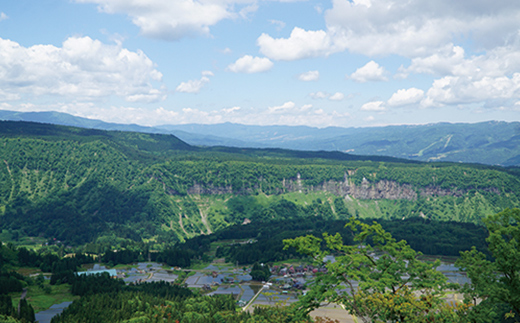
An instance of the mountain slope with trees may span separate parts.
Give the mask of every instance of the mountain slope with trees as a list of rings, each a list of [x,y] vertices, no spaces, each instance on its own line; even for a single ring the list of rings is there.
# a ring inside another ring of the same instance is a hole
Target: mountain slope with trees
[[[248,149],[219,147],[207,148],[193,147],[170,135],[95,130],[24,122],[0,122],[0,226],[12,240],[25,236],[42,236],[51,242],[57,239],[74,245],[97,241],[116,246],[124,240],[134,241],[151,240],[159,243],[172,243],[202,234],[207,234],[232,224],[265,219],[291,219],[317,216],[332,219],[345,219],[353,215],[367,218],[400,219],[419,217],[436,220],[481,223],[481,217],[520,205],[520,181],[516,170],[488,166],[442,163],[420,163],[386,157],[357,156],[335,152],[311,152],[274,149]]]
[[[317,128],[305,126],[258,126],[227,123],[206,125],[200,124],[168,125],[148,127],[131,124],[118,124],[83,118],[57,112],[20,112],[0,110],[0,120],[25,121],[39,122],[105,130],[113,130],[152,133],[172,134],[193,145],[206,146],[220,146],[293,149],[321,151],[341,151],[361,155],[382,155],[421,161],[446,161],[511,166],[520,164],[520,123],[492,121],[471,124],[467,123],[443,123],[420,125],[408,125],[362,128],[345,128],[337,127]]]

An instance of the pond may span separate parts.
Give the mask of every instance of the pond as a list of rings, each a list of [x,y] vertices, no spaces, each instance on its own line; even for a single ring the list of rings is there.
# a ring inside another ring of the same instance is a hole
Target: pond
[[[62,302],[64,303],[52,305],[48,310],[42,311],[35,314],[35,320],[40,323],[50,323],[52,318],[57,314],[61,314],[63,310],[69,306],[72,302]]]

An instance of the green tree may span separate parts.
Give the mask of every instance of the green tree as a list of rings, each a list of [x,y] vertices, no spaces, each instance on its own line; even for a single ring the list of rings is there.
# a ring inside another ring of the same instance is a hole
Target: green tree
[[[484,222],[489,232],[489,236],[486,240],[489,244],[488,248],[494,259],[493,261],[488,260],[485,255],[474,248],[469,251],[461,252],[461,257],[456,264],[464,271],[471,280],[471,284],[464,284],[463,289],[466,303],[474,305],[469,314],[473,322],[488,322],[492,319],[503,319],[507,318],[520,322],[520,209],[507,209],[502,212],[486,217]]]
[[[251,275],[253,280],[260,281],[268,281],[270,277],[271,274],[269,268],[267,264],[261,264],[255,263],[252,268],[250,275]]]
[[[30,304],[29,305],[25,299],[20,299],[19,304],[19,308],[18,319],[23,322],[30,323],[35,322],[35,315],[33,307]]]
[[[464,322],[463,317],[468,307],[455,305],[450,307],[441,299],[443,292],[452,287],[442,273],[436,270],[440,262],[422,262],[417,259],[421,253],[416,252],[403,240],[398,242],[376,222],[370,226],[352,218],[347,225],[354,234],[355,245],[345,245],[341,236],[324,234],[322,239],[310,235],[284,241],[285,248],[294,247],[300,252],[311,256],[317,264],[322,264],[325,256],[334,255],[336,261],[328,261],[325,265],[328,272],[317,275],[308,293],[299,300],[299,313],[307,314],[324,303],[335,303],[340,305],[363,322]]]

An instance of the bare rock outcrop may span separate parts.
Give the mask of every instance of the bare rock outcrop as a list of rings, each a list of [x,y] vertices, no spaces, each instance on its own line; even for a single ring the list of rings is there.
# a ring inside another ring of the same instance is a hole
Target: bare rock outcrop
[[[300,174],[296,178],[286,179],[282,179],[282,188],[279,192],[293,192],[306,193],[324,191],[340,196],[349,196],[358,199],[378,199],[401,200],[416,200],[419,196],[423,197],[438,196],[452,196],[459,197],[463,196],[465,192],[457,189],[445,189],[438,186],[430,186],[417,188],[409,184],[404,184],[392,181],[384,180],[376,182],[370,182],[364,178],[360,184],[356,184],[345,174],[344,181],[336,181],[332,180],[326,181],[318,185],[306,185],[304,180],[302,180]],[[259,187],[244,189],[238,191],[231,186],[221,187],[205,186],[195,182],[188,190],[188,194],[204,195],[237,194],[250,194]],[[497,189],[489,188],[488,191],[496,192],[499,194]]]

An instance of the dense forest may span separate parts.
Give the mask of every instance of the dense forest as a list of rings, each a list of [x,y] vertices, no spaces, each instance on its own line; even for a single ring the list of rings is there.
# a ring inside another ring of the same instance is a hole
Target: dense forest
[[[297,150],[328,151],[349,151],[361,155],[405,157],[412,160],[429,161],[446,161],[511,166],[520,166],[519,122],[510,122],[492,121],[476,123],[439,123],[420,125],[402,125],[398,126],[349,128],[335,127],[319,128],[303,126],[255,126],[229,123],[217,124],[185,124],[148,127],[131,124],[106,123],[100,120],[82,118],[59,112],[22,112],[1,110],[0,115],[1,120],[30,121],[104,130],[115,130],[133,132],[172,134],[192,145],[213,146],[250,147],[263,148],[274,147]]]
[[[0,210],[2,239],[15,241],[27,237],[42,237],[50,244],[63,243],[71,246],[91,243],[101,246],[119,247],[132,242],[150,241],[155,249],[246,221],[283,220],[316,216],[328,219],[346,219],[352,215],[363,218],[404,219],[419,217],[431,220],[466,222],[481,224],[482,217],[519,205],[520,180],[516,169],[447,163],[416,163],[392,158],[357,156],[334,152],[304,152],[275,149],[245,149],[218,147],[206,148],[189,146],[173,136],[123,132],[113,132],[22,122],[0,122]]]
[[[87,322],[111,323],[116,322],[173,322],[221,323],[258,322],[272,323],[285,322],[312,322],[308,319],[294,320],[295,315],[287,308],[275,307],[255,310],[253,313],[243,312],[236,307],[234,298],[230,295],[201,296],[194,294],[188,289],[163,283],[143,283],[145,284],[127,286],[116,291],[91,293],[83,297],[79,301],[75,302],[60,315],[52,319],[52,323]],[[101,281],[93,279],[93,284],[100,284]]]

